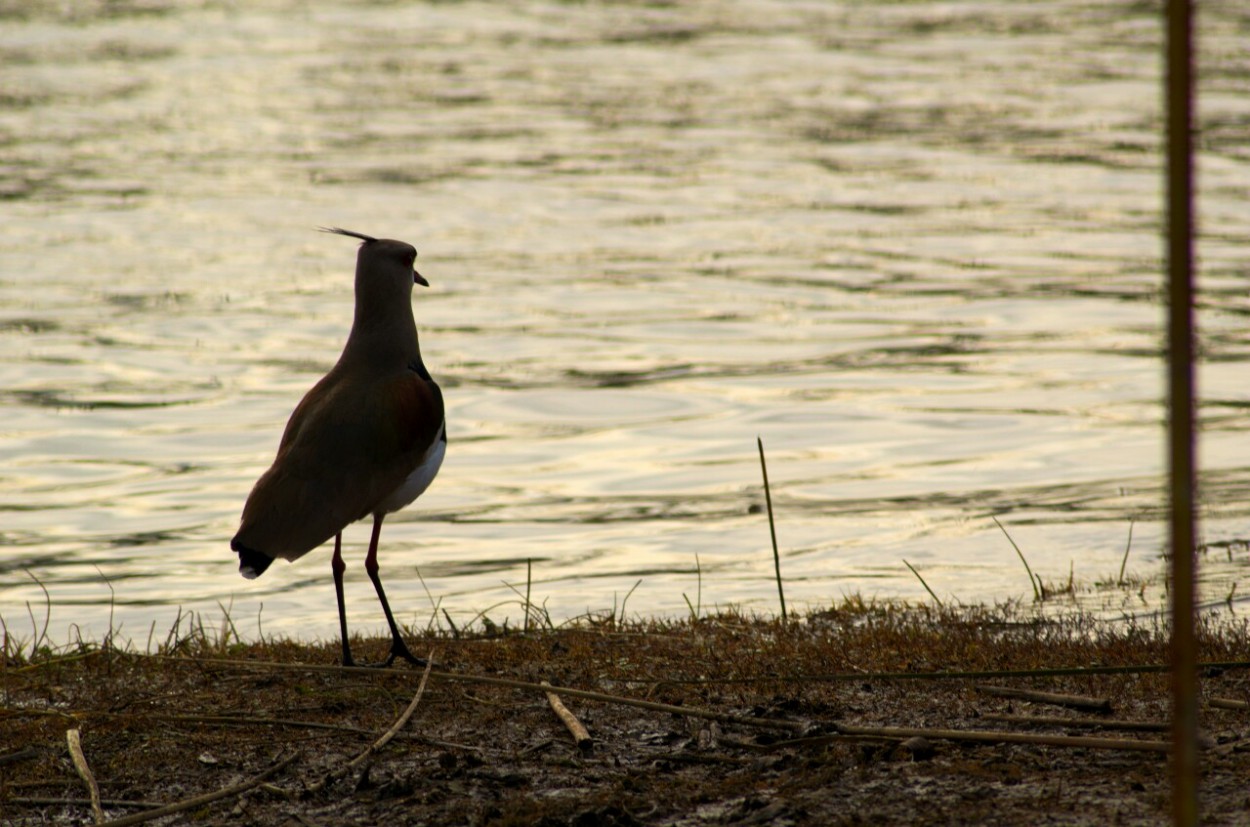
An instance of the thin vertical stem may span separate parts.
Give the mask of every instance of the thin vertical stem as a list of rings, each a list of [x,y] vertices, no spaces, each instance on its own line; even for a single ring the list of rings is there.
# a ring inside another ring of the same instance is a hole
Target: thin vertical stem
[[[787,621],[787,612],[783,588],[779,554],[769,482],[767,474],[764,449],[762,443],[762,438],[757,436],[757,443],[759,452],[770,532],[775,565],[775,573],[778,590],[783,623]]]
[[[532,558],[527,558],[526,562],[527,566],[527,573],[524,612],[524,632],[528,633],[530,628],[531,598],[532,572]]]
[[[1133,532],[1134,521],[1130,518],[1126,548],[1122,560],[1117,582],[1118,585],[1124,585],[1124,578],[1127,562],[1131,549],[1132,536]]]
[[[1168,0],[1166,9],[1167,209],[1167,264],[1169,287],[1168,339],[1169,457],[1172,572],[1172,627],[1171,650],[1173,685],[1173,823],[1186,826],[1198,824],[1198,685],[1196,669],[1195,612],[1196,482],[1193,289],[1194,223],[1193,153],[1193,12],[1191,0]]]

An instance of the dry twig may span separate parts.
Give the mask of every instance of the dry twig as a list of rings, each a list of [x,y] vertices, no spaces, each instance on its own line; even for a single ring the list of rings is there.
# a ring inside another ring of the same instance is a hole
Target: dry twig
[[[261,716],[235,715],[152,715],[152,720],[192,723],[220,726],[267,726],[309,729],[330,732],[346,733],[373,737],[377,731],[348,725]],[[443,748],[481,753],[487,751],[482,747],[437,739],[415,733],[398,732],[392,737],[416,741],[420,743]],[[90,713],[78,713],[84,715]]]
[[[76,770],[88,788],[90,797],[90,803],[94,819],[96,824],[104,823],[105,819],[101,804],[99,787],[82,750],[80,732],[77,728],[72,728],[66,731],[67,744]]]
[[[770,748],[775,750],[790,747],[820,746],[850,737],[877,737],[905,739],[918,736],[932,739],[988,743],[1018,743],[1049,746],[1154,752],[1165,754],[1171,749],[1169,741],[1107,738],[1034,734],[1002,731],[929,729],[893,727],[869,727],[846,725],[837,725],[837,734],[790,740],[772,744]]]
[[[546,691],[546,697],[552,710],[560,719],[573,738],[579,750],[584,753],[589,753],[593,747],[593,740],[586,728],[568,708],[563,704],[558,695],[551,691]],[[545,687],[551,687],[550,682],[544,681],[540,684]]]
[[[1126,731],[1164,732],[1169,730],[1170,726],[1167,722],[1148,722],[1092,718],[1070,718],[1059,716],[1042,716],[991,713],[980,716],[987,720],[1035,725],[1093,728]]]
[[[1039,691],[1026,689],[983,685],[975,685],[976,690],[993,696],[1051,704],[1090,711],[1110,713],[1112,709],[1110,699]]]
[[[360,765],[379,749],[395,737],[407,722],[419,703],[432,670],[434,659],[434,652],[432,649],[426,661],[426,666],[413,699],[392,725],[373,743],[349,762],[343,769],[335,770],[307,788],[305,792],[311,794],[319,792],[346,773]],[[365,667],[373,671],[378,671],[370,667]]]
[[[34,747],[27,747],[20,750],[2,755],[0,755],[0,766],[18,762],[35,758],[41,754],[41,749]]]
[[[6,803],[34,806],[90,806],[92,802],[88,799],[79,798],[33,797],[13,797],[6,799]],[[100,803],[102,807],[140,809],[156,809],[164,806],[150,802],[110,799],[101,799]]]
[[[426,667],[423,673],[414,697],[404,711],[385,733],[359,755],[347,764],[348,769],[353,769],[365,761],[375,752],[387,744],[406,724],[412,715],[420,701],[431,673],[435,653],[432,649],[426,660]]]
[[[435,678],[456,682],[476,683],[524,690],[550,692],[560,695],[627,706],[676,715],[708,719],[756,728],[777,729],[800,731],[806,726],[802,722],[771,718],[756,718],[737,715],[691,706],[681,706],[647,701],[605,693],[539,684],[511,679],[449,673],[432,673]]]
[[[239,795],[263,784],[266,780],[292,764],[299,758],[299,753],[296,753],[275,764],[250,780],[203,795],[159,808],[113,820],[104,823],[105,827],[126,827],[199,807],[218,800]]]
[[[1211,698],[1208,703],[1209,707],[1234,710],[1243,710],[1250,709],[1250,703],[1242,700],[1218,698]]]

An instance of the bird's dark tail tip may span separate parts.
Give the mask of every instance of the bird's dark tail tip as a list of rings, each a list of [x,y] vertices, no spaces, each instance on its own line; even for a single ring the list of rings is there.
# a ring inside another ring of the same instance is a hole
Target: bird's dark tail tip
[[[231,542],[231,549],[239,555],[240,564],[239,571],[245,579],[254,579],[260,576],[272,563],[274,558],[261,552],[257,551],[246,546],[235,537]]]

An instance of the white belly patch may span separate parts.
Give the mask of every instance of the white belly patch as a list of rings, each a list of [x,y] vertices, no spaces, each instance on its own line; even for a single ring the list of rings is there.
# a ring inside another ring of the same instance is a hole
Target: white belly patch
[[[421,462],[408,476],[401,485],[379,503],[375,513],[389,513],[399,510],[412,502],[429,487],[441,467],[446,451],[445,422],[437,438],[427,451]]]

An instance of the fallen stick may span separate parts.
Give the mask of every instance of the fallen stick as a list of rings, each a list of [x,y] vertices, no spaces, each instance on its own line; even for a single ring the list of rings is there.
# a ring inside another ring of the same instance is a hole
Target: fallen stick
[[[55,656],[43,661],[32,663],[19,667],[5,669],[8,674],[21,676],[47,667],[61,665],[100,656],[104,650],[96,650],[61,656]]]
[[[275,764],[250,780],[203,795],[180,802],[113,820],[104,823],[104,827],[126,827],[199,807],[218,800],[239,795],[261,785],[269,778],[294,763],[299,757],[300,753],[296,753]]]
[[[421,699],[431,672],[434,659],[434,652],[432,649],[426,661],[426,666],[415,694],[408,706],[387,731],[355,758],[347,764],[347,769],[353,769],[365,761],[375,752],[387,744],[406,724],[415,710]]]
[[[1235,710],[1243,710],[1250,709],[1250,703],[1242,700],[1217,698],[1213,698],[1208,701],[1209,706],[1215,708]]]
[[[690,706],[683,706],[647,701],[604,693],[556,686],[549,686],[511,679],[449,673],[434,673],[433,677],[454,682],[473,683],[525,690],[551,692],[559,695],[627,706],[677,715],[702,718],[756,728],[781,729],[800,732],[806,725],[801,722],[780,719],[754,718]]]
[[[554,739],[547,739],[539,743],[526,747],[516,754],[520,757],[524,757],[550,748],[554,743]]]
[[[377,730],[347,725],[260,716],[157,714],[149,717],[153,720],[175,723],[187,723],[226,726],[264,726],[309,729],[337,733],[344,733],[374,737]]]
[[[916,672],[887,671],[877,672],[860,671],[832,673],[798,673],[760,677],[720,678],[621,678],[619,682],[634,684],[713,685],[748,685],[762,683],[790,683],[880,681],[905,681],[1038,678],[1055,677],[1135,674],[1159,674],[1171,672],[1171,666],[1166,664],[1126,665],[1077,667],[1059,667],[1017,670],[1008,669],[988,670],[955,670]],[[1250,668],[1250,661],[1200,662],[1198,668],[1206,671],[1244,669]]]
[[[1110,700],[1106,698],[1097,698],[1025,689],[984,685],[974,685],[975,690],[998,697],[1017,699],[1063,706],[1083,710],[1110,713],[1112,708]]]
[[[686,753],[676,752],[654,757],[654,760],[674,763],[716,765],[746,766],[752,763],[751,759],[734,756],[721,755],[713,753]]]
[[[89,766],[82,748],[79,729],[72,728],[66,731],[67,744],[76,770],[88,788],[90,799],[90,804],[95,824],[101,824],[106,820],[101,805],[99,786]]]
[[[29,797],[14,797],[6,799],[6,803],[34,806],[82,806],[91,804],[90,799],[78,798]],[[150,802],[109,799],[101,799],[101,807],[118,808],[145,809],[154,809],[164,806]]]
[[[259,716],[197,715],[152,715],[153,720],[228,726],[268,726],[310,729],[328,732],[337,732],[371,737],[376,734],[376,730],[346,725]],[[416,741],[431,746],[482,753],[486,750],[482,747],[437,739],[415,733],[397,732],[393,737]],[[94,714],[109,715],[113,713],[83,713],[78,714],[85,715]]]
[[[756,718],[690,706],[683,706],[647,701],[604,693],[557,686],[546,686],[536,683],[504,678],[431,671],[430,679],[493,686],[531,691],[552,692],[558,695],[627,706],[683,716],[702,718],[754,728],[775,729],[799,732],[807,727],[803,722],[772,718]],[[230,667],[365,675],[406,679],[412,677],[412,672],[405,670],[381,670],[373,668],[207,658],[178,658],[167,656],[150,656],[164,660],[181,661],[198,665],[217,665]]]
[[[1171,747],[1170,741],[1105,738],[1076,736],[1043,735],[1004,731],[927,729],[892,727],[868,727],[838,724],[836,734],[790,740],[774,743],[769,748],[773,750],[791,747],[817,746],[835,742],[848,737],[879,737],[904,739],[918,736],[928,738],[964,742],[997,743],[1014,743],[1047,746],[1153,752],[1167,754]]]
[[[344,769],[337,769],[326,775],[319,781],[306,788],[305,793],[314,794],[322,790],[333,781],[344,776],[348,770],[354,769],[366,760],[374,753],[395,737],[407,722],[416,708],[423,694],[432,669],[435,653],[431,651],[430,655],[426,660],[426,666],[413,699],[392,725],[378,739],[345,765]]]
[[[593,740],[585,727],[569,709],[563,704],[558,695],[548,690],[545,694],[551,708],[572,736],[577,747],[582,753],[589,753],[593,747]],[[541,685],[550,688],[550,683],[542,680]]]
[[[1122,720],[1091,718],[1070,718],[1059,716],[1038,716],[992,713],[980,716],[987,720],[1015,723],[1056,726],[1097,728],[1126,731],[1162,732],[1170,730],[1170,724],[1163,722],[1143,722]]]
[[[33,747],[27,747],[17,751],[0,755],[0,767],[10,763],[14,763],[35,758],[39,756],[42,752],[39,748]]]

